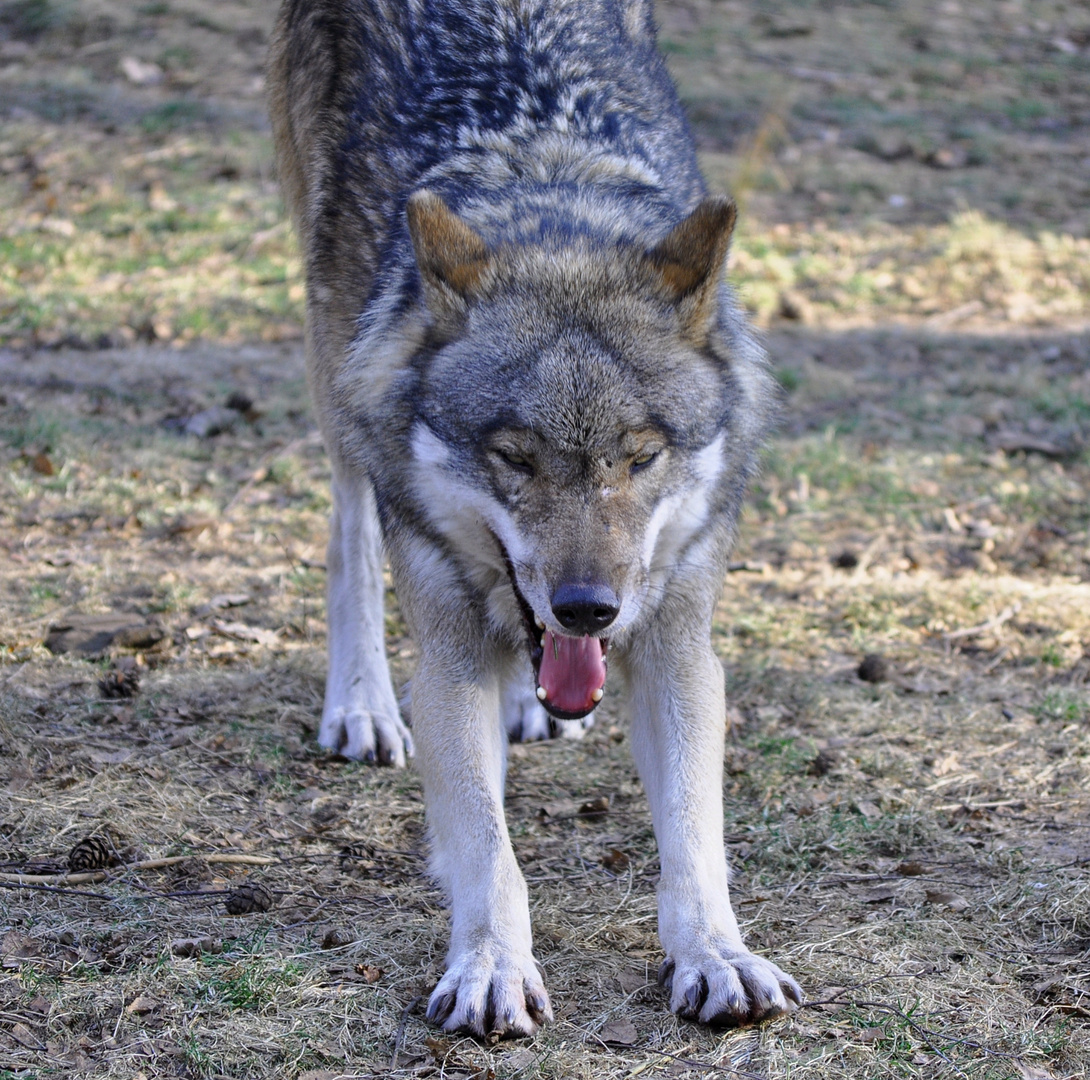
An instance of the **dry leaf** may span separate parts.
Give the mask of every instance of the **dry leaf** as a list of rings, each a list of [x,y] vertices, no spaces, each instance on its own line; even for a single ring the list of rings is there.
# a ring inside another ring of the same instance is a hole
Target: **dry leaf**
[[[126,1006],[126,1012],[135,1015],[143,1015],[151,1012],[158,1008],[160,1003],[154,997],[143,995],[139,995]]]
[[[884,1037],[885,1033],[882,1027],[875,1026],[862,1029],[859,1034],[860,1041],[864,1043],[873,1043],[879,1041]]]
[[[41,1042],[28,1027],[20,1022],[16,1022],[11,1027],[9,1033],[15,1040],[26,1048],[40,1051],[46,1048]]]
[[[31,466],[34,472],[40,475],[47,476],[54,476],[56,471],[54,464],[48,455],[44,452],[40,452],[31,459]]]
[[[926,873],[926,868],[919,861],[907,861],[895,867],[895,872],[902,876],[918,876]]]
[[[425,1037],[425,1044],[436,1064],[443,1065],[451,1051],[452,1045],[450,1041],[445,1039],[430,1037]]]
[[[618,849],[612,849],[602,856],[601,862],[602,866],[613,873],[623,873],[630,867],[630,858],[626,853]]]
[[[625,970],[622,970],[616,977],[616,981],[621,991],[626,994],[630,994],[643,989],[648,986],[648,980],[645,973]]]
[[[360,963],[355,966],[355,971],[367,984],[372,984],[378,981],[384,973],[383,969],[376,966]]]

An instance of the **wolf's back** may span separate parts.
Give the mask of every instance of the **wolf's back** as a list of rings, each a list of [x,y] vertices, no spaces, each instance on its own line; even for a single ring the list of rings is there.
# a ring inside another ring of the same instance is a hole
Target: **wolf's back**
[[[688,204],[702,192],[685,118],[656,47],[649,0],[314,0],[288,0],[282,11],[271,59],[272,102],[276,140],[293,151],[302,175],[284,177],[293,215],[302,226],[333,193],[367,216],[379,233],[388,233],[409,192],[425,178],[458,204],[460,188],[550,180],[542,156],[557,157],[556,140],[567,140],[572,157],[635,161]],[[339,220],[341,207],[326,210]]]

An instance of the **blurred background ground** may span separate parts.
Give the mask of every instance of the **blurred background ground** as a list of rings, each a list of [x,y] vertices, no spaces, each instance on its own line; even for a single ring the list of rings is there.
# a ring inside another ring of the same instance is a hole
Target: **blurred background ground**
[[[731,273],[768,342],[785,395],[785,420],[750,501],[715,629],[732,705],[725,806],[738,909],[751,943],[798,976],[813,1003],[788,1021],[724,1036],[675,1021],[653,984],[655,847],[622,716],[610,700],[585,742],[513,748],[507,799],[513,839],[531,886],[536,938],[559,1020],[534,1041],[491,1048],[440,1036],[423,1024],[421,999],[441,969],[446,916],[425,875],[418,780],[321,755],[312,741],[321,699],[328,470],[306,401],[301,356],[302,279],[272,171],[261,74],[273,3],[4,0],[0,12],[0,763],[0,1076],[518,1076],[1073,1077],[1090,1069],[1087,791],[1090,712],[1090,12],[1061,2],[699,2],[662,4],[663,44],[690,110],[711,184],[734,191],[743,209]],[[97,836],[116,865],[83,881],[58,881],[71,847]],[[391,595],[388,650],[399,678],[409,676],[414,656]],[[246,882],[269,890],[270,910],[227,916],[226,895]]]

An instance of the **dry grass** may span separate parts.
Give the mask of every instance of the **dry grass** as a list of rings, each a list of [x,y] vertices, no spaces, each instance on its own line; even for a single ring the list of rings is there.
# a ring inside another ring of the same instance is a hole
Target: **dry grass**
[[[423,810],[416,775],[371,769],[319,753],[312,741],[322,690],[327,466],[303,400],[295,254],[278,222],[255,81],[272,4],[95,2],[0,4],[0,27],[23,35],[0,45],[2,231],[0,393],[0,1057],[0,1077],[588,1077],[1078,1077],[1090,1072],[1087,867],[1090,859],[1090,339],[1070,324],[1086,317],[1085,130],[1067,121],[1088,99],[1081,68],[1081,9],[1057,4],[824,6],[723,3],[663,7],[667,40],[714,176],[739,181],[748,207],[735,265],[768,338],[786,396],[785,422],[750,502],[715,628],[733,706],[725,806],[737,906],[749,941],[800,978],[812,1002],[795,1016],[756,1030],[715,1034],[675,1020],[654,985],[656,857],[649,818],[615,703],[583,743],[512,747],[507,806],[516,852],[530,882],[536,942],[559,1019],[533,1041],[490,1047],[439,1035],[422,1022],[422,999],[441,971],[446,915],[424,873]],[[81,660],[44,649],[48,626],[106,611],[155,625],[160,643]],[[103,837],[120,862],[97,880],[58,881],[69,850],[85,836]],[[180,434],[176,421],[224,404],[233,392],[254,402],[214,438]],[[269,912],[227,916],[224,895],[244,882],[265,884],[276,900]],[[415,657],[391,596],[388,650],[398,678],[408,677]],[[136,88],[117,74],[126,55],[159,64],[164,82]],[[140,683],[134,698],[105,699],[98,684],[109,668]],[[872,652],[886,658],[886,681],[862,682],[856,668]],[[936,169],[928,155],[956,146],[973,159]],[[890,132],[907,132],[909,152],[887,161]],[[609,813],[587,817],[579,807],[606,795]],[[222,861],[224,856],[271,856],[271,865]],[[119,348],[77,351],[104,333]]]
[[[95,895],[4,889],[5,1065],[15,1074],[85,1069],[103,1075],[414,1075],[484,1073],[597,1077],[737,1068],[755,1075],[1016,1075],[1023,1064],[1068,1077],[1086,1068],[1086,808],[1090,594],[1087,460],[988,449],[988,427],[951,441],[949,415],[986,417],[994,387],[956,396],[929,389],[942,350],[941,379],[986,387],[983,370],[1022,389],[1003,422],[1024,431],[1057,422],[1033,406],[1045,389],[1070,404],[1084,391],[1085,339],[965,339],[798,333],[772,341],[794,403],[746,517],[738,569],[729,579],[716,630],[737,721],[728,757],[727,816],[739,907],[750,940],[799,975],[816,1006],[763,1030],[718,1036],[675,1021],[649,981],[659,959],[654,912],[655,853],[647,810],[625,743],[625,719],[611,710],[583,744],[513,747],[508,799],[513,841],[532,888],[537,945],[558,1009],[558,1023],[530,1044],[492,1048],[438,1037],[423,1024],[419,1002],[441,969],[445,915],[425,876],[417,777],[363,767],[318,754],[311,739],[321,695],[321,537],[328,498],[327,468],[298,402],[299,355],[285,348],[59,355],[6,365],[8,450],[3,537],[3,745],[9,780],[2,818],[9,872],[54,869],[83,835],[105,836],[124,862],[187,854],[192,860],[162,869],[113,871],[107,881],[70,886]],[[137,697],[105,701],[95,686],[104,664],[50,655],[41,645],[46,627],[71,611],[130,611],[166,628],[165,645],[144,654]],[[196,410],[231,391],[246,391],[266,415],[212,440],[163,431],[162,416]],[[244,879],[264,882],[278,898],[270,913],[228,918],[222,893]],[[390,656],[402,678],[414,657],[391,604]],[[854,671],[868,651],[887,657],[890,679],[868,685]],[[275,855],[268,869],[202,861],[202,854]],[[612,800],[608,815],[581,817],[578,807],[601,794]],[[217,950],[190,957],[178,942],[206,938]],[[41,453],[56,472],[34,472]],[[1038,354],[1060,350],[1046,370]]]

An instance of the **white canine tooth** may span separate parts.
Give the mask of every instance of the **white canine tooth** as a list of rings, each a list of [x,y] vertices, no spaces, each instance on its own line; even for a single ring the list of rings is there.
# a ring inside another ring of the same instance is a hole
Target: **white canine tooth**
[[[545,624],[540,618],[535,616],[535,623],[538,629],[543,630],[545,629]]]
[[[601,701],[604,695],[604,692],[602,688],[598,688],[593,691],[591,695],[592,700],[596,703]]]
[[[547,698],[547,693],[544,688],[539,686],[536,691],[536,695],[539,700],[543,701]]]

